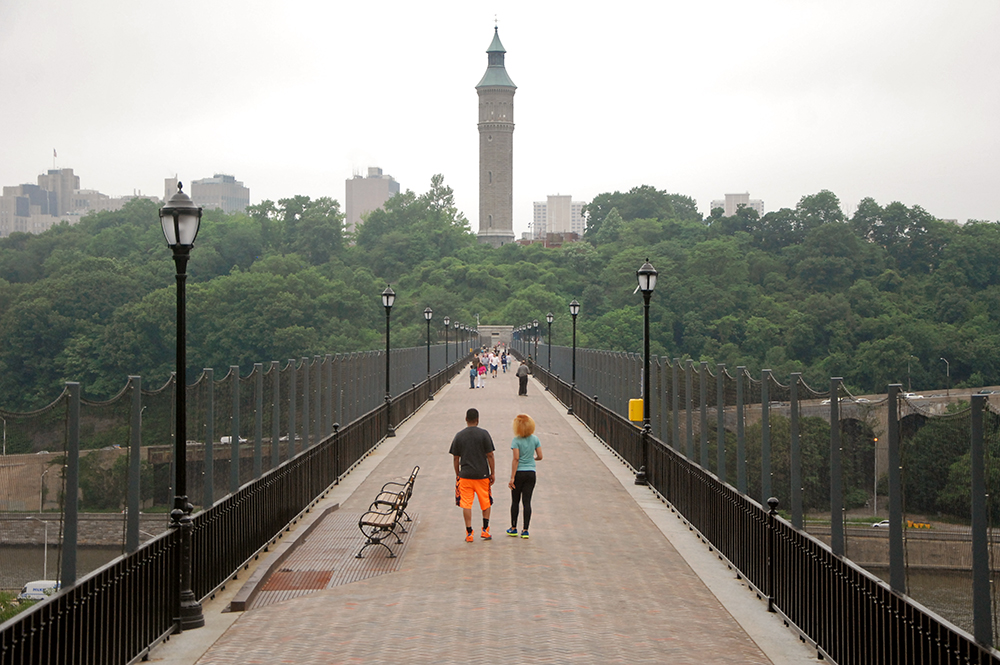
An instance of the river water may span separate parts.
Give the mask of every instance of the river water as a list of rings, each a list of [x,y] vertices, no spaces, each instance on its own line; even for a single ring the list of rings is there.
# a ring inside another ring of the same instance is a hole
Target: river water
[[[972,572],[937,571],[929,570],[912,570],[907,573],[909,595],[920,604],[969,633],[973,632],[972,586]],[[889,582],[889,573],[887,569],[869,570],[884,581]]]

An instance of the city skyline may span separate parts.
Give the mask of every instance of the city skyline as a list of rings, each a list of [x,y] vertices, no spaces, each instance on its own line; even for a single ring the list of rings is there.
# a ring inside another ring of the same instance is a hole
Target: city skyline
[[[826,188],[837,194],[849,214],[864,196],[921,206],[940,218],[1000,219],[995,158],[1000,132],[992,118],[1000,93],[990,82],[1000,47],[991,36],[1000,23],[997,3],[848,2],[831,5],[770,1],[758,3],[710,2],[693,6],[627,2],[611,11],[581,12],[567,3],[506,8],[497,18],[507,52],[506,67],[518,86],[517,149],[514,154],[514,232],[518,238],[531,225],[531,203],[554,191],[570,191],[580,200],[644,184],[695,198],[703,215],[720,193],[751,191],[774,211]],[[52,150],[58,150],[57,167],[72,167],[93,188],[111,194],[160,192],[164,178],[176,175],[185,182],[214,173],[236,173],[252,190],[251,203],[300,195],[343,198],[342,182],[370,166],[381,166],[415,192],[427,191],[432,174],[441,173],[474,232],[478,229],[478,145],[475,90],[495,22],[492,10],[444,1],[434,13],[402,2],[374,7],[303,2],[293,6],[270,2],[175,3],[169,10],[140,5],[67,6],[52,0],[8,0],[0,11],[0,84],[17,99],[0,110],[3,137],[0,184],[29,183],[52,167]]]

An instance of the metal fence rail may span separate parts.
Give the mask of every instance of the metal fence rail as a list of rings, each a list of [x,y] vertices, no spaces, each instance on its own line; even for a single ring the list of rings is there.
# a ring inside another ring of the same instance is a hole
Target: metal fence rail
[[[1000,664],[1000,653],[896,590],[850,560],[834,553],[829,546],[776,515],[777,500],[767,509],[684,454],[650,434],[644,443],[642,431],[609,407],[579,391],[536,362],[532,373],[565,405],[627,464],[637,471],[643,459],[642,448],[646,445],[647,483],[717,550],[768,603],[768,609],[781,615],[815,646],[819,655],[839,665],[896,664]],[[767,376],[754,397],[767,396]]]
[[[171,530],[152,539],[132,553],[120,557],[0,626],[0,665],[89,665],[131,663],[145,656],[150,648],[177,629],[179,561],[179,532]],[[402,423],[464,366],[462,359],[428,377],[424,369],[421,382],[403,391],[389,403],[383,403],[343,427],[331,422],[332,433],[193,517],[192,548],[193,575],[192,586],[197,598],[204,600],[280,534],[292,520],[313,505],[327,488],[347,473],[385,437],[389,426],[388,410],[396,424]],[[426,355],[418,358],[426,368]]]

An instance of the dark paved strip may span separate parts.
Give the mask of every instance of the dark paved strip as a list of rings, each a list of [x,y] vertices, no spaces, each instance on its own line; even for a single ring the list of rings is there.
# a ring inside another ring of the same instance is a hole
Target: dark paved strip
[[[404,523],[408,532],[399,534],[403,544],[397,544],[391,536],[386,541],[397,556],[391,559],[384,547],[376,546],[368,547],[360,560],[355,556],[366,540],[357,525],[362,514],[337,511],[324,518],[293,551],[282,564],[281,568],[264,580],[249,609],[255,609],[337,586],[396,571],[400,566],[419,519],[418,514],[411,514],[413,522]]]

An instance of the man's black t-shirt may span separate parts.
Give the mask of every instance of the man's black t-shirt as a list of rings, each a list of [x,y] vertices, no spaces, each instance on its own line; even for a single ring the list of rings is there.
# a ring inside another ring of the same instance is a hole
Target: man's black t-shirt
[[[458,432],[451,443],[450,454],[460,456],[460,478],[481,479],[490,477],[490,470],[487,458],[487,454],[496,450],[489,432],[477,426],[470,426]]]

